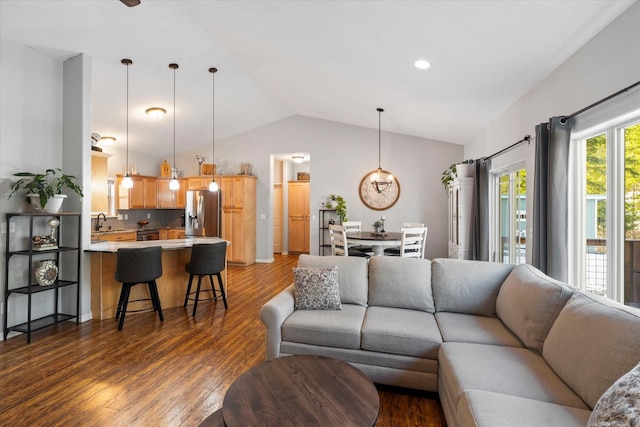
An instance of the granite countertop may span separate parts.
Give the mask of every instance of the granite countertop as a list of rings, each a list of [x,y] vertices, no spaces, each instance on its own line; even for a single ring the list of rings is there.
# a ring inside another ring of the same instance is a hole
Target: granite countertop
[[[133,232],[137,232],[138,229],[130,228],[132,229],[120,229],[110,230],[96,231],[92,231],[91,234],[93,236],[97,236],[109,234],[109,235],[113,234],[124,233]]]
[[[218,237],[196,238],[192,238],[165,240],[132,241],[128,242],[119,242],[107,241],[96,243],[92,243],[89,247],[85,249],[85,252],[97,252],[114,253],[121,248],[143,248],[157,246],[161,246],[165,250],[176,250],[185,248],[189,248],[194,244],[198,244],[202,243],[207,244],[225,241],[225,240]],[[229,246],[230,242],[226,241]]]

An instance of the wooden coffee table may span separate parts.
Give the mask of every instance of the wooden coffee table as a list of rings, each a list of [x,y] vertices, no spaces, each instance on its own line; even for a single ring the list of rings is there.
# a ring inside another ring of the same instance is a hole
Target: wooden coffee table
[[[341,426],[372,426],[376,423],[379,407],[379,399],[377,391],[372,381],[356,368],[339,360],[323,356],[301,355],[299,356],[287,356],[263,362],[244,373],[231,385],[224,397],[222,411],[224,422],[227,426],[310,426],[314,425]]]

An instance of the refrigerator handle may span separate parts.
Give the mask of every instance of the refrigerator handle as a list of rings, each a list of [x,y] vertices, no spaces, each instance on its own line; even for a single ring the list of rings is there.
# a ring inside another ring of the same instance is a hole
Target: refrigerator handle
[[[198,213],[197,211],[198,220],[200,227],[205,226],[205,219],[204,198],[201,194],[198,197]]]

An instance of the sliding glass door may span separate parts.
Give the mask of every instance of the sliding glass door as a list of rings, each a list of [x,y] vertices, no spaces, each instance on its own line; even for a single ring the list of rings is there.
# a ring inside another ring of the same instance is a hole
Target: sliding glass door
[[[494,174],[495,190],[494,204],[495,222],[493,244],[493,260],[497,262],[519,264],[526,263],[526,170],[522,168],[516,168]]]

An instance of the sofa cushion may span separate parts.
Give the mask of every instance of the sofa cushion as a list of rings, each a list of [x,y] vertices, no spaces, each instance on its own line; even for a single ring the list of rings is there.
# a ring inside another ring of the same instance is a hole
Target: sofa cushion
[[[282,324],[282,340],[287,341],[333,347],[360,349],[360,333],[365,314],[366,308],[358,305],[350,304],[342,304],[342,310],[295,310]]]
[[[436,312],[435,317],[444,342],[460,342],[497,345],[519,347],[523,347],[522,343],[498,318],[492,317],[446,312]]]
[[[515,267],[506,279],[500,289],[496,302],[497,314],[501,321],[523,341],[528,348],[541,353],[544,341],[553,323],[573,292],[569,286],[547,276],[533,266],[523,264]]]
[[[367,310],[363,324],[361,348],[365,350],[435,359],[438,357],[438,351],[442,341],[435,319],[432,314],[421,311],[387,307],[370,306]]]
[[[600,397],[617,379],[637,365],[640,360],[640,310],[625,306],[603,297],[576,291],[557,317],[545,341],[542,354],[554,371],[593,408]]]
[[[589,418],[591,411],[504,394],[479,390],[465,390],[463,395],[458,404],[457,415],[458,425],[467,425],[481,427],[554,427],[584,427]]]
[[[599,399],[594,408],[588,423],[588,427],[628,426],[640,426],[640,365],[637,366],[617,380]]]
[[[457,407],[460,398],[465,390],[474,389],[495,392],[583,409],[589,409],[576,393],[559,378],[540,355],[526,348],[450,342],[444,342],[440,348],[439,359],[440,367],[439,371],[440,393],[445,393],[453,407]]]
[[[356,257],[326,256],[316,256],[301,254],[298,260],[298,267],[338,267],[338,280],[340,291],[341,302],[344,304],[355,304],[367,307],[368,289],[368,264],[367,259]]]
[[[506,264],[452,259],[435,259],[432,263],[432,279],[433,295],[436,311],[443,311],[490,316],[496,316],[496,300],[500,287],[513,268],[513,265]]]
[[[421,310],[431,313],[435,312],[431,286],[431,261],[424,259],[396,257],[381,257],[370,258],[369,265],[369,305]]]
[[[307,267],[299,267],[293,269],[294,275],[294,286],[295,310],[337,310],[341,309],[341,303],[338,282],[338,278],[337,267],[325,267],[321,268]]]

